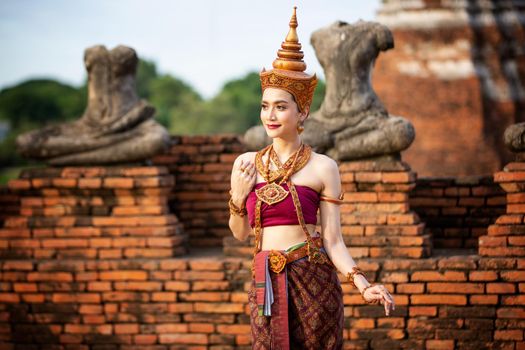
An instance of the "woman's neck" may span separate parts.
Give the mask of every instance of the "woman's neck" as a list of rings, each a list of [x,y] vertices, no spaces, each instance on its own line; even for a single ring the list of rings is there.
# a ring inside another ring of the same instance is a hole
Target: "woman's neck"
[[[277,138],[273,139],[273,148],[276,153],[283,164],[294,152],[295,152],[300,148],[302,141],[301,143],[301,138],[297,137],[293,140],[288,140]]]

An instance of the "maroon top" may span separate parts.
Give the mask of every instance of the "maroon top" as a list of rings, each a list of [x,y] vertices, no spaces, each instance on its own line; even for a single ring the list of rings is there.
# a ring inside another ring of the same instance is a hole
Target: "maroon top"
[[[285,199],[280,202],[271,205],[261,202],[261,227],[275,226],[280,225],[299,225],[297,215],[290,192]],[[317,224],[317,213],[320,201],[319,194],[314,190],[307,186],[295,185],[301,206],[304,218],[306,224]],[[254,190],[264,186],[267,182],[262,182],[255,185],[247,198],[246,205],[250,225],[253,229],[255,225],[255,208],[257,197]],[[288,186],[284,182],[281,186],[288,191]]]

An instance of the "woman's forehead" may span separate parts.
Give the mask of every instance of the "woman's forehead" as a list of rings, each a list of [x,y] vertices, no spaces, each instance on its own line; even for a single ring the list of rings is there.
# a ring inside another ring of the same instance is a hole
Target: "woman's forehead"
[[[264,90],[263,95],[262,97],[263,101],[269,102],[282,101],[290,102],[294,101],[292,95],[288,92],[284,90],[276,88],[268,88]]]

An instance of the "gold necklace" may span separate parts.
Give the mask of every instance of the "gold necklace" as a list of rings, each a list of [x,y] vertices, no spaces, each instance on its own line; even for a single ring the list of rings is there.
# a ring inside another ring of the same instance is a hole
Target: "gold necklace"
[[[282,183],[287,181],[292,175],[305,166],[311,154],[311,148],[303,144],[302,143],[298,150],[291,155],[284,165],[280,161],[277,155],[273,149],[273,145],[268,146],[257,154],[256,159],[256,165],[257,169],[265,179],[267,183],[266,185],[259,189],[255,190],[257,197],[263,202],[270,205],[280,202],[286,198],[289,192],[284,189],[281,185]],[[273,161],[277,167],[276,171],[270,171],[270,162]],[[262,159],[263,155],[268,152],[268,159],[266,165]],[[280,180],[278,184],[275,181]]]

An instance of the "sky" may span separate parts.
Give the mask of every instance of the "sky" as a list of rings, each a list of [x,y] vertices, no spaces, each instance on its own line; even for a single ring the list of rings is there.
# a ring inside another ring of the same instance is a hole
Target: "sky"
[[[293,5],[297,6],[299,40],[302,44],[308,73],[316,73],[322,78],[322,69],[309,42],[311,33],[338,20],[352,23],[360,19],[374,20],[380,0],[259,0],[18,0],[1,0],[0,8],[0,90],[31,78],[50,78],[74,85],[81,85],[86,78],[83,56],[84,49],[101,43],[110,49],[120,44],[134,48],[140,57],[155,62],[160,73],[173,75],[187,82],[205,97],[210,97],[219,92],[223,84],[229,80],[239,78],[251,71],[260,71],[262,67],[270,68],[282,41],[286,36]]]

